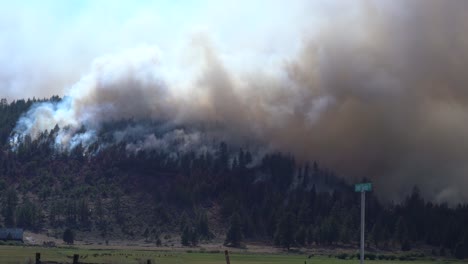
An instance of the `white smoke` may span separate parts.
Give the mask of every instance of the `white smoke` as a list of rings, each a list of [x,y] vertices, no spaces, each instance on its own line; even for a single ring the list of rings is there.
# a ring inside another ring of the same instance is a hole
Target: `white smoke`
[[[468,94],[467,89],[468,43],[466,35],[468,2],[463,0],[443,1],[432,0],[392,1],[367,0],[354,4],[332,5],[325,18],[312,29],[306,26],[310,21],[303,16],[299,19],[284,20],[279,11],[271,20],[281,34],[277,39],[273,31],[259,35],[272,45],[257,45],[258,37],[254,34],[233,39],[225,32],[221,34],[196,34],[184,39],[174,38],[176,48],[145,46],[101,57],[95,60],[88,74],[68,89],[62,102],[37,104],[19,120],[11,141],[14,146],[17,137],[31,136],[34,140],[44,130],[52,130],[57,123],[61,128],[56,143],[69,149],[80,143],[85,146],[96,140],[104,124],[124,119],[161,121],[175,132],[166,136],[147,130],[128,144],[133,150],[171,146],[170,142],[179,142],[182,149],[199,146],[198,137],[184,130],[185,135],[173,130],[182,127],[203,127],[206,132],[214,129],[216,135],[231,142],[258,142],[270,148],[292,153],[301,160],[314,160],[353,178],[367,177],[373,179],[380,195],[393,198],[419,184],[423,193],[433,199],[467,201],[468,195],[462,188],[468,184],[466,158],[468,154]],[[293,20],[303,32],[302,38],[286,34],[278,21],[284,21],[288,28],[298,33]],[[136,131],[125,129],[115,135],[115,140],[123,140]],[[212,16],[213,24],[224,15],[225,11]],[[256,19],[251,19],[245,28],[254,27]],[[246,8],[258,19],[257,9]],[[242,28],[234,23],[229,28]],[[227,40],[232,40],[235,45],[227,45]]]
[[[159,137],[154,134],[150,134],[145,136],[143,140],[140,140],[135,143],[131,143],[127,144],[126,150],[132,152],[136,152],[148,150],[168,150],[172,153],[178,154],[179,153],[186,153],[191,152],[199,154],[210,153],[214,153],[215,151],[211,146],[209,138],[204,138],[206,137],[202,133],[197,131],[188,133],[182,129],[176,129],[166,133]]]
[[[35,104],[26,114],[21,117],[14,131],[14,137],[23,137],[28,134],[34,140],[45,130],[51,131],[57,124],[61,129],[56,137],[56,144],[69,150],[79,144],[88,146],[96,140],[96,135],[103,123],[133,118],[138,119],[156,118],[167,119],[178,110],[171,93],[164,80],[159,59],[159,50],[154,47],[142,47],[111,56],[104,56],[94,61],[90,72],[68,90],[67,94],[61,102],[48,102]],[[77,133],[84,127],[84,131]]]

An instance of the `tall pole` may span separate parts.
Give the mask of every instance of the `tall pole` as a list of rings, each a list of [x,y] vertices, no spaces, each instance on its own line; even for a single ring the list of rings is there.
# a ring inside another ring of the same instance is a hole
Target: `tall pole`
[[[361,229],[360,248],[360,264],[363,264],[364,262],[364,249],[365,241],[364,237],[365,229],[365,192],[363,189],[361,192]]]

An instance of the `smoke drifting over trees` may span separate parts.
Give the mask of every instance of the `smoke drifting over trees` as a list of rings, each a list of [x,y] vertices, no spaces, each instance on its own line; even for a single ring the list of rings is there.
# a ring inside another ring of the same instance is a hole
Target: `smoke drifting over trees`
[[[29,135],[34,138],[43,130],[52,130],[57,123],[62,129],[56,139],[57,144],[71,149],[80,143],[86,146],[92,143],[105,123],[126,119],[160,121],[169,126],[199,126],[215,128],[214,135],[237,142],[258,142],[266,147],[292,153],[303,160],[315,159],[350,179],[369,178],[375,182],[377,192],[390,200],[417,184],[430,199],[454,201],[468,200],[462,188],[467,185],[468,123],[468,76],[465,72],[468,65],[468,40],[466,35],[468,2],[464,1],[420,1],[363,1],[347,11],[330,7],[313,27],[308,27],[308,20],[295,21],[303,32],[300,43],[291,43],[291,52],[274,59],[267,57],[233,56],[217,46],[217,41],[210,38],[210,32],[192,35],[188,44],[170,51],[168,57],[165,50],[149,44],[95,59],[90,70],[79,81],[64,92],[65,99],[58,103],[38,103],[20,119],[15,130],[17,136]],[[143,142],[149,143],[158,141],[148,133]],[[173,54],[179,54],[185,59],[174,61]],[[185,136],[189,141],[199,136]]]

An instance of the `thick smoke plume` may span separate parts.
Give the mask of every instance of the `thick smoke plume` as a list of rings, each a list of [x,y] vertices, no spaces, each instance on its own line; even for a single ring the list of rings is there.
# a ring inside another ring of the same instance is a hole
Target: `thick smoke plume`
[[[302,48],[293,55],[283,57],[280,63],[267,61],[255,69],[243,70],[236,59],[219,51],[207,35],[195,36],[183,52],[188,58],[181,64],[165,61],[163,52],[152,46],[146,46],[125,52],[96,59],[89,73],[69,89],[63,102],[57,104],[45,103],[36,105],[19,121],[15,131],[19,135],[36,137],[39,132],[56,126],[67,127],[57,138],[57,144],[72,147],[77,143],[88,144],[93,141],[104,123],[122,119],[147,120],[163,120],[172,125],[203,125],[216,127],[217,134],[236,142],[259,142],[271,148],[293,153],[302,160],[316,160],[350,179],[371,178],[375,183],[377,193],[389,199],[397,198],[417,184],[429,199],[452,202],[468,200],[464,187],[468,185],[468,73],[468,34],[467,0],[416,0],[412,1],[364,1],[345,14],[338,9],[316,26],[314,31],[306,31],[303,36]],[[162,139],[149,135],[138,144],[128,148],[146,148],[150,145],[164,147]],[[182,135],[183,130],[174,133],[171,137],[181,137],[190,142],[200,142],[200,134]],[[83,125],[87,132],[80,132]]]

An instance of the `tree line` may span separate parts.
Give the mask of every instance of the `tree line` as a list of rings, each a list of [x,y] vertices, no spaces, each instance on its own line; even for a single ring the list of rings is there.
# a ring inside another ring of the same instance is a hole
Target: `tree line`
[[[152,243],[160,244],[166,241],[162,234],[179,234],[181,245],[192,246],[222,235],[226,245],[239,247],[247,241],[265,241],[284,248],[314,246],[357,245],[359,238],[359,198],[350,184],[335,175],[332,170],[322,167],[316,162],[298,162],[292,155],[276,152],[257,157],[247,150],[218,141],[213,152],[175,152],[161,149],[128,153],[125,143],[106,144],[106,148],[99,148],[101,138],[91,148],[100,150],[91,152],[80,145],[70,151],[59,151],[54,148],[54,135],[63,129],[57,126],[52,131],[44,131],[36,140],[26,137],[20,141],[17,149],[13,151],[7,142],[18,118],[38,100],[19,100],[11,103],[4,102],[0,106],[0,160],[1,224],[8,227],[20,227],[32,230],[50,229],[65,230],[94,234],[104,239],[115,238],[137,239],[142,238]],[[410,195],[398,203],[382,202],[370,192],[367,201],[367,247],[408,250],[421,245],[431,246],[436,255],[451,255],[461,258],[468,257],[468,204],[461,204],[451,207],[444,203],[425,202],[416,186]],[[61,100],[56,96],[50,100]]]

